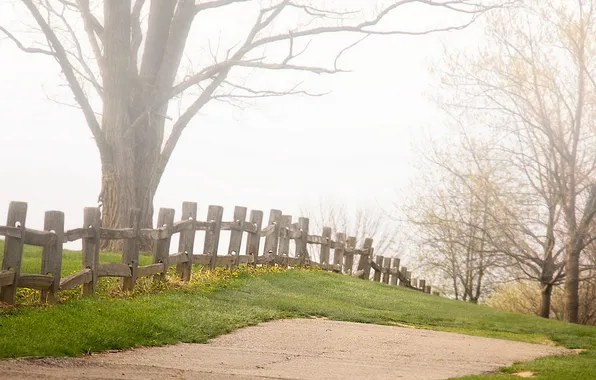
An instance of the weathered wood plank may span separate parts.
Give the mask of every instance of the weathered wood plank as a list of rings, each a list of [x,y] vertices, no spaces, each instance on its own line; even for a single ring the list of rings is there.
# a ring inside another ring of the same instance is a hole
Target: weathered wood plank
[[[54,280],[50,289],[40,291],[40,302],[56,302],[56,294],[59,290],[63,250],[64,230],[64,213],[59,211],[46,211],[44,221],[44,230],[53,233],[55,236],[52,242],[43,247],[42,254],[41,273],[52,276]]]
[[[25,234],[24,244],[29,245],[42,247],[46,245],[51,244],[57,239],[56,234],[49,231],[43,231],[32,229],[27,228]]]
[[[255,227],[255,232],[248,232],[247,242],[246,247],[246,256],[252,256],[252,263],[256,263],[256,258],[258,254],[260,246],[260,234],[263,217],[263,212],[259,210],[252,210],[249,217],[250,221]]]
[[[242,241],[243,234],[244,232],[242,228],[246,218],[247,212],[247,208],[240,206],[235,206],[234,213],[233,217],[234,219],[233,223],[237,223],[236,224],[237,229],[232,230],[230,235],[230,239],[228,249],[228,255],[235,255],[237,258],[231,266],[239,265],[239,258]]]
[[[209,266],[210,263],[212,258],[212,255],[208,254],[193,254],[191,257],[192,263],[207,266]]]
[[[236,255],[223,255],[219,256],[216,256],[215,262],[215,266],[217,267],[224,266],[230,266],[234,264],[236,259]]]
[[[103,240],[113,240],[132,239],[136,238],[137,234],[134,228],[123,228],[119,229],[105,228],[100,228],[100,238]]]
[[[60,290],[67,290],[72,288],[78,285],[82,285],[91,282],[93,277],[91,269],[87,268],[76,273],[63,277],[60,281],[60,287],[59,285]]]
[[[64,235],[63,243],[66,243],[75,241],[88,238],[92,238],[93,231],[83,228],[78,228],[70,230],[69,230],[65,232],[65,237]]]
[[[411,287],[417,289],[418,287],[418,278],[413,278],[412,280],[411,278],[410,285]]]
[[[181,231],[180,234],[178,252],[182,255],[184,255],[184,261],[176,261],[176,270],[182,280],[190,282],[192,270],[192,262],[191,257],[194,251],[194,243],[196,234],[194,229]],[[192,222],[196,220],[197,216],[197,202],[183,202],[181,219],[184,221]],[[177,259],[170,256],[170,266]]]
[[[137,278],[142,277],[146,277],[155,275],[160,274],[165,274],[166,271],[165,266],[163,263],[156,263],[158,264],[154,264],[143,266],[139,266],[137,269]]]
[[[248,221],[247,223],[246,220],[243,224],[243,231],[244,231],[248,233],[257,233],[258,231],[257,225],[255,223]]]
[[[83,285],[82,294],[85,296],[94,294],[96,289],[97,277],[96,269],[99,264],[100,232],[101,220],[101,213],[99,208],[91,207],[84,208],[84,219],[83,228],[90,231],[89,237],[83,239],[82,256],[82,269],[88,268],[91,269],[92,276],[92,280],[84,284]]]
[[[14,283],[15,273],[14,271],[2,270],[0,270],[0,288],[6,286],[12,285]]]
[[[419,289],[424,292],[426,287],[426,280],[424,279],[420,279],[416,285],[415,288]]]
[[[323,236],[313,235],[308,235],[307,240],[308,243],[311,244],[316,244],[321,245],[325,244],[325,246],[328,242]]]
[[[165,281],[165,277],[168,266],[168,261],[171,239],[171,235],[168,235],[167,237],[157,240],[154,245],[152,262],[155,264],[163,263],[165,270],[154,277],[154,281]],[[158,216],[157,226],[166,229],[171,228],[174,223],[175,210],[170,208],[160,208]]]
[[[26,232],[25,225],[27,213],[27,203],[23,202],[11,202],[9,206],[6,225],[12,227],[21,229],[21,238],[17,238],[9,236],[5,236],[4,249],[4,253],[1,270],[14,272],[14,277],[13,282],[9,285],[4,286],[0,288],[0,302],[4,302],[10,305],[14,305],[16,294],[22,259],[24,241],[26,237]]]
[[[129,239],[125,240],[123,244],[122,263],[130,268],[131,277],[122,277],[122,286],[124,291],[129,291],[133,289],[136,283],[139,260],[140,242],[138,237],[140,229],[140,209],[131,209],[129,213],[129,219],[128,224],[134,231],[134,235],[138,238]]]
[[[223,207],[214,205],[210,205],[208,209],[207,221],[212,223],[212,227],[206,232],[204,243],[204,247],[203,254],[209,254],[213,257],[209,265],[211,269],[214,269],[216,265],[216,258],[218,253],[218,249],[220,234],[222,220],[223,214]]]
[[[18,279],[17,284],[18,287],[26,288],[39,289],[37,290],[47,289],[54,284],[54,278],[55,277],[41,274],[21,274]]]
[[[431,291],[432,289],[430,285],[426,285],[425,289],[425,293],[430,294],[431,294]]]
[[[14,227],[8,226],[0,226],[0,236],[11,237],[20,239],[22,236],[21,232],[21,228]]]
[[[122,263],[113,262],[100,264],[96,267],[97,277],[124,277],[131,278],[131,271],[129,266]]]
[[[190,256],[191,255],[184,252],[180,252],[168,256],[168,266],[171,266],[176,265],[177,267],[187,263],[190,263],[192,266],[192,260]]]

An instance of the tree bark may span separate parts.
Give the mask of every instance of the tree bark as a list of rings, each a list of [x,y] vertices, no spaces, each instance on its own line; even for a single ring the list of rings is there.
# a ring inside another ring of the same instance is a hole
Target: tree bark
[[[576,249],[571,249],[567,256],[566,266],[565,289],[566,296],[565,311],[565,318],[568,323],[578,323],[579,299],[579,264],[580,250]]]
[[[553,285],[550,283],[542,283],[541,298],[540,317],[544,318],[549,319],[550,316],[551,300]]]

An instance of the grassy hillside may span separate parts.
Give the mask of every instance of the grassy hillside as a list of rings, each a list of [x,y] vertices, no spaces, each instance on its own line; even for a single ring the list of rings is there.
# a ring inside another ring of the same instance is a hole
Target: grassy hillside
[[[558,344],[571,348],[584,348],[588,350],[579,355],[543,359],[517,365],[502,374],[487,377],[518,379],[505,373],[515,370],[530,370],[537,373],[538,379],[593,379],[596,365],[596,327],[573,325],[441,298],[413,291],[324,272],[300,270],[270,273],[241,270],[234,273],[219,271],[218,277],[211,273],[208,281],[196,281],[185,287],[174,289],[162,289],[158,293],[116,298],[98,297],[71,300],[61,305],[43,308],[28,307],[0,310],[0,358],[31,355],[78,355],[90,351],[165,344],[179,342],[203,342],[210,338],[237,328],[273,319],[312,316],[322,316],[338,320],[391,325],[406,324],[423,328],[546,344]],[[476,376],[468,379],[481,379],[488,376]]]

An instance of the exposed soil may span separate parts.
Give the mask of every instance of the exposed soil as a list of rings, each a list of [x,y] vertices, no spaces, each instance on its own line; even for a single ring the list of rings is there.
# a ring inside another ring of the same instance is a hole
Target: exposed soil
[[[574,352],[563,348],[402,327],[340,322],[321,319],[295,319],[274,321],[238,330],[230,334],[216,338],[205,344],[181,344],[98,354],[82,358],[26,358],[0,361],[0,378],[5,379],[149,379],[262,379],[266,378],[285,379],[445,379],[449,377],[490,372],[518,361],[530,360],[542,356]]]

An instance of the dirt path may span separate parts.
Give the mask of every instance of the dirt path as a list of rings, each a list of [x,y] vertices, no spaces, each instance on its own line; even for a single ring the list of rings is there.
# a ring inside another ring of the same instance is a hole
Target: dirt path
[[[160,379],[261,379],[268,378],[291,379],[444,379],[454,376],[489,372],[517,361],[529,360],[541,356],[565,353],[572,351],[561,348],[417,329],[331,321],[319,319],[281,320],[239,330],[211,341],[207,344],[180,344],[169,346],[137,349],[121,352],[99,354],[84,358],[47,358],[0,361],[0,379]]]

